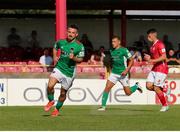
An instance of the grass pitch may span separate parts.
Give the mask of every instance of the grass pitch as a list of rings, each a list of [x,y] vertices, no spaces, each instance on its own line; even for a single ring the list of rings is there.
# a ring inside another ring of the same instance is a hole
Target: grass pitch
[[[132,106],[126,105],[120,105],[118,106],[108,106],[107,111],[103,112],[97,111],[98,106],[64,106],[61,112],[61,115],[57,117],[51,117],[50,114],[43,111],[43,107],[0,107],[0,130],[52,130],[50,131],[57,130],[115,130],[180,130],[180,105],[171,106],[169,111],[164,113],[159,112],[160,106],[154,105],[136,105]]]

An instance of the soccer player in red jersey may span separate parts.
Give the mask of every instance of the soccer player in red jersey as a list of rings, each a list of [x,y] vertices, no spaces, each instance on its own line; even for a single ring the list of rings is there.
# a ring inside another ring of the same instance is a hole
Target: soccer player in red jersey
[[[167,103],[166,99],[163,92],[163,86],[168,73],[168,66],[166,60],[166,52],[165,47],[162,41],[160,41],[157,37],[157,33],[156,29],[149,29],[147,32],[147,36],[148,40],[152,43],[152,45],[150,49],[150,52],[151,56],[147,54],[145,54],[144,59],[150,63],[151,63],[154,65],[152,69],[147,78],[146,86],[148,90],[153,91],[156,93],[162,105],[162,107],[160,111],[163,112],[168,111],[169,107]]]

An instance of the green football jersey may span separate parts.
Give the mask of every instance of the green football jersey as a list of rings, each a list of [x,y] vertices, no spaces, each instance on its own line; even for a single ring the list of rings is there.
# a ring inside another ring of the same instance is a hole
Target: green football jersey
[[[120,75],[127,67],[127,59],[131,58],[132,56],[130,52],[129,52],[127,48],[121,47],[117,49],[111,49],[110,51],[112,62],[112,73]]]
[[[71,42],[69,42],[65,39],[66,40],[60,40],[55,43],[54,47],[57,51],[59,49],[61,50],[61,54],[59,59],[55,67],[61,71],[62,73],[68,77],[73,77],[74,71],[75,73],[76,62],[69,58],[70,53],[71,53],[75,54],[73,55],[79,58],[83,58],[84,56],[84,48],[83,44],[76,40],[75,40]]]

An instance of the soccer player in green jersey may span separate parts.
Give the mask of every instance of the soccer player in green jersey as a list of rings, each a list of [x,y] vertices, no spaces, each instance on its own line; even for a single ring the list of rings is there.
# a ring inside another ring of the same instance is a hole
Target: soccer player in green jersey
[[[54,46],[53,53],[55,57],[56,58],[57,58],[57,62],[49,78],[48,86],[47,91],[48,98],[49,102],[45,105],[44,109],[45,111],[49,111],[53,106],[55,102],[54,99],[54,87],[56,84],[57,83],[61,83],[61,92],[54,110],[51,114],[51,116],[58,116],[60,108],[62,107],[64,102],[66,98],[66,94],[68,90],[72,85],[75,75],[75,71],[76,63],[83,61],[84,53],[84,46],[76,39],[78,35],[78,28],[76,25],[72,25],[68,27],[67,35],[67,39],[57,41]],[[58,58],[57,57],[57,50],[60,49],[61,53],[60,58]]]
[[[119,81],[122,85],[124,89],[125,94],[129,96],[137,90],[141,93],[142,93],[142,91],[141,86],[140,88],[138,81],[134,86],[130,87],[129,84],[129,82],[128,73],[133,64],[134,60],[133,60],[132,56],[128,50],[128,49],[121,46],[121,42],[120,37],[116,36],[115,35],[112,39],[112,45],[113,49],[109,51],[111,52],[110,53],[112,61],[112,71],[109,78],[106,83],[106,86],[104,90],[102,98],[102,102],[101,107],[97,110],[101,111],[105,111],[106,109],[106,104],[108,97],[108,95],[112,87]],[[128,65],[127,63],[128,60]]]

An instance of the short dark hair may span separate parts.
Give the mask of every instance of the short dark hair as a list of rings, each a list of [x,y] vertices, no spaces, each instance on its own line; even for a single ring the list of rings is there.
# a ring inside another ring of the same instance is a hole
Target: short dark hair
[[[75,24],[73,24],[69,26],[69,28],[73,28],[77,30],[78,32],[79,29],[77,25]]]
[[[115,35],[113,35],[112,39],[116,39],[121,40],[119,36]]]
[[[16,31],[16,29],[17,28],[13,27],[9,30],[14,31]]]
[[[147,33],[148,34],[153,33],[157,33],[157,30],[154,28],[152,28],[148,30]]]

